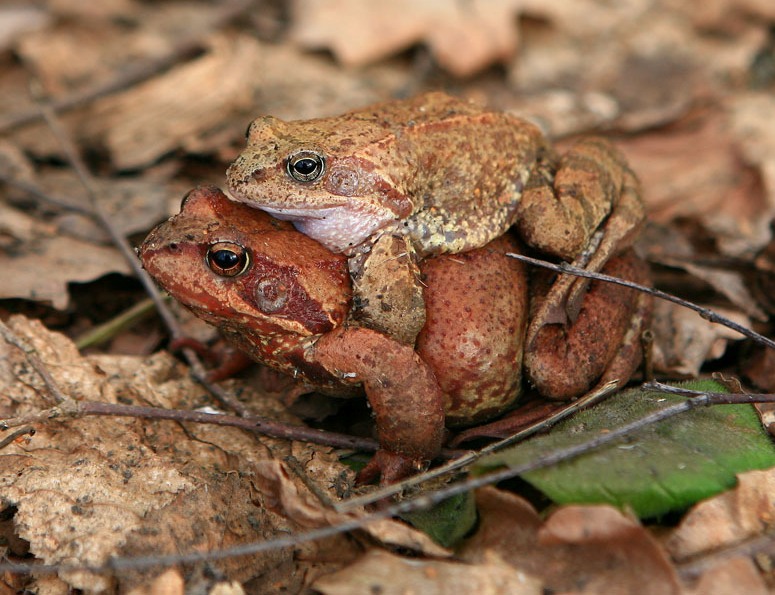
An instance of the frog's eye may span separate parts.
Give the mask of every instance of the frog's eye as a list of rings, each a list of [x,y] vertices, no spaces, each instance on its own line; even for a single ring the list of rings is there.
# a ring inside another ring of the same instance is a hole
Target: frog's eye
[[[325,170],[325,159],[323,155],[314,151],[304,150],[293,154],[288,157],[286,167],[288,175],[295,180],[301,182],[311,182],[315,181],[321,177]]]
[[[233,277],[242,273],[248,268],[249,262],[249,258],[247,250],[238,244],[230,242],[215,242],[208,250],[206,257],[206,261],[209,268],[215,273],[221,276],[228,277]]]

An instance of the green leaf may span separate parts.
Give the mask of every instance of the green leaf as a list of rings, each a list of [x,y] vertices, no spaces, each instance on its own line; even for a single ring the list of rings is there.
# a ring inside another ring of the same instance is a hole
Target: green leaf
[[[737,473],[775,466],[775,446],[762,428],[752,405],[722,405],[696,409],[643,428],[626,439],[596,449],[587,454],[545,469],[525,473],[522,478],[540,490],[556,503],[606,503],[621,507],[628,507],[641,517],[656,516],[682,508],[735,486]],[[600,404],[556,425],[549,433],[480,460],[473,471],[480,474],[497,467],[519,465],[552,451],[581,443],[683,400],[683,397],[636,389],[617,394]],[[727,392],[721,383],[705,380],[680,385],[696,391]]]
[[[464,537],[475,525],[477,518],[476,508],[473,493],[467,492],[447,499],[427,510],[412,511],[399,516],[419,530],[429,535],[435,542],[444,547],[450,547]]]

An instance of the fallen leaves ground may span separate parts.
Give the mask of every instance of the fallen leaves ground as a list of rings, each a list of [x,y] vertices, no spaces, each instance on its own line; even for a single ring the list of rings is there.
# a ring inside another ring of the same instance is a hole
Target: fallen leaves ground
[[[31,92],[57,105],[64,126],[91,168],[101,204],[136,245],[152,225],[176,210],[184,191],[201,183],[223,184],[224,169],[242,148],[244,127],[259,112],[292,119],[333,114],[384,99],[438,88],[534,119],[558,142],[589,132],[607,134],[622,148],[641,180],[652,222],[641,244],[659,287],[718,309],[772,337],[775,191],[775,7],[766,0],[696,2],[659,0],[510,2],[433,0],[385,5],[338,0],[211,3],[53,0],[37,6],[0,5],[0,133],[0,314],[17,334],[32,344],[65,392],[72,399],[195,410],[215,403],[159,345],[161,330],[147,319],[83,356],[70,340],[139,301],[142,293],[121,256],[90,217],[87,196],[31,97]],[[312,589],[325,593],[424,591],[539,593],[544,589],[590,593],[763,593],[772,590],[772,470],[741,475],[737,488],[697,505],[682,516],[644,525],[624,512],[604,507],[564,507],[544,513],[506,489],[486,488],[478,492],[479,525],[452,555],[402,523],[389,520],[352,534],[217,562],[105,574],[77,571],[51,576],[4,575],[5,588],[60,592],[68,588],[122,592],[296,592]],[[328,525],[351,516],[335,513],[303,483],[284,459],[293,454],[304,474],[332,500],[340,497],[351,474],[332,449],[262,437],[233,428],[111,417],[92,417],[35,423],[36,435],[22,437],[0,450],[0,524],[7,558],[97,565],[110,558],[220,549]],[[739,374],[765,393],[775,389],[773,356],[673,305],[661,305],[654,327],[657,371],[668,378],[720,370]],[[53,407],[48,391],[19,350],[0,341],[0,418]],[[297,423],[280,402],[244,379],[227,384],[256,414]]]

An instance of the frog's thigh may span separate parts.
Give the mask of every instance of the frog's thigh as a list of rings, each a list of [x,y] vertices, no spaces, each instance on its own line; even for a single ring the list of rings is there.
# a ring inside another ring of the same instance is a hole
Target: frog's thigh
[[[456,255],[447,255],[429,259],[421,263],[425,284],[427,322],[417,341],[417,350],[421,357],[433,370],[444,393],[448,425],[466,425],[495,416],[508,406],[518,397],[521,379],[522,346],[527,317],[527,284],[524,266],[504,253],[518,251],[517,246],[510,238],[502,237],[479,249]]]
[[[613,379],[606,370],[613,369],[622,376],[619,380],[626,382],[640,361],[639,336],[644,323],[646,303],[634,290],[595,280],[584,297],[579,317],[572,325],[548,324],[527,330],[532,340],[526,345],[525,372],[530,381],[545,398],[562,400],[577,397],[587,392],[596,381],[605,375],[607,379]],[[603,270],[607,274],[647,284],[648,272],[645,264],[629,251],[626,255],[612,258]],[[540,325],[537,320],[531,324]]]
[[[415,262],[414,252],[408,238],[384,233],[374,244],[368,254],[351,258],[349,263],[353,284],[354,305],[353,316],[363,325],[382,332],[403,343],[413,345],[418,334],[425,323],[425,307],[422,284],[419,279],[419,270]]]

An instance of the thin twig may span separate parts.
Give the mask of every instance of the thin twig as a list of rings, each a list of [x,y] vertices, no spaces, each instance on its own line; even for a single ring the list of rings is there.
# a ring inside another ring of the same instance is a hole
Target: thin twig
[[[31,426],[25,426],[16,430],[3,438],[0,442],[0,451],[20,437],[26,435],[33,436],[37,431]]]
[[[738,404],[767,403],[775,402],[775,394],[769,393],[722,393],[706,391],[700,391],[688,389],[684,387],[668,385],[657,381],[650,381],[642,385],[644,389],[667,393],[681,396],[694,397],[702,396],[708,399],[707,405]]]
[[[775,341],[760,334],[716,313],[711,310],[665,292],[629,281],[615,277],[578,268],[566,263],[556,264],[515,253],[507,253],[508,256],[525,262],[561,273],[566,273],[571,275],[609,282],[640,291],[677,304],[697,312],[703,318],[711,322],[721,324],[771,349],[775,349]]]
[[[524,463],[465,480],[402,502],[396,503],[374,512],[327,527],[265,541],[245,544],[233,548],[183,554],[155,555],[132,558],[113,558],[103,566],[75,566],[0,563],[0,572],[23,572],[52,573],[64,570],[86,570],[97,572],[146,569],[156,567],[216,560],[251,555],[298,545],[362,528],[372,522],[419,510],[427,509],[454,496],[488,485],[569,460],[621,439],[641,429],[690,410],[718,402],[729,402],[730,398],[739,398],[743,395],[721,395],[722,400],[702,394],[652,413],[630,423],[597,436],[582,443],[551,452]],[[763,395],[769,400],[774,395]]]
[[[42,114],[64,151],[68,161],[76,172],[87,193],[92,209],[92,216],[107,232],[145,288],[171,335],[173,339],[179,339],[185,335],[172,311],[168,308],[164,298],[153,280],[143,268],[133,249],[126,238],[114,224],[110,216],[103,208],[98,198],[93,179],[80,156],[51,108],[45,105],[41,105]],[[192,371],[193,377],[204,386],[226,407],[244,416],[250,415],[250,410],[231,395],[208,381],[206,371],[201,361],[193,350],[184,347],[182,352]]]
[[[48,369],[38,356],[34,348],[25,341],[16,335],[4,322],[0,321],[0,334],[6,342],[18,348],[24,353],[27,360],[33,368],[39,375],[48,389],[55,402],[61,405],[70,400],[61,390]]]
[[[374,451],[379,447],[375,440],[319,430],[304,426],[292,425],[259,416],[244,417],[208,412],[118,404],[93,401],[78,401],[70,400],[70,405],[65,409],[61,407],[54,407],[14,418],[0,420],[0,429],[7,429],[21,425],[44,422],[52,419],[79,418],[92,416],[128,417],[215,425],[222,426],[235,427],[262,435],[276,438],[309,442],[338,448]]]

